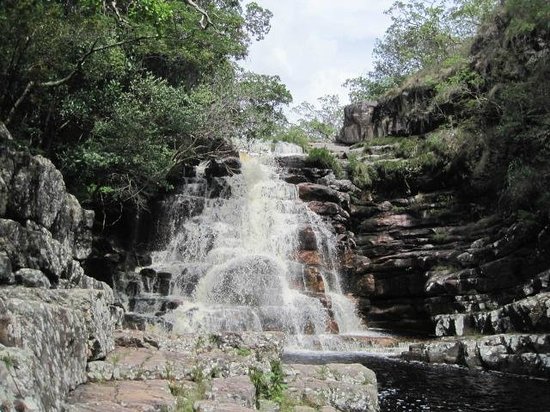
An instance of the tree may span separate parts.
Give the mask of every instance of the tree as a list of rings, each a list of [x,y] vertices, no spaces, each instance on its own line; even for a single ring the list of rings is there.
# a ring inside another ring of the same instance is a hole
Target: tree
[[[289,101],[290,95],[277,79],[256,79],[250,73],[245,83],[235,63],[246,55],[250,43],[268,33],[271,13],[252,2],[243,8],[239,1],[205,0],[116,0],[8,0],[0,2],[0,121],[7,120],[17,142],[48,156],[62,168],[71,190],[90,206],[101,209],[144,208],[152,195],[168,185],[167,174],[176,164],[211,155],[220,145],[220,139],[231,136],[208,122],[222,112],[229,123],[244,126],[243,112],[262,111],[266,123],[281,113],[279,105]],[[235,109],[223,111],[215,98],[230,95]],[[246,91],[248,97],[237,100]],[[252,93],[263,85],[267,88]],[[250,101],[246,110],[243,101]],[[218,83],[223,78],[228,82]]]
[[[318,104],[314,105],[308,102],[303,102],[292,110],[301,117],[297,120],[297,124],[311,140],[333,140],[338,133],[342,125],[342,118],[343,108],[337,95],[325,95],[317,99]]]
[[[489,15],[496,5],[496,0],[398,0],[385,12],[391,16],[391,24],[382,38],[377,40],[373,51],[374,63],[374,70],[365,75],[347,80],[344,85],[350,88],[350,97],[352,101],[366,99],[370,100],[378,98],[390,89],[398,85],[408,76],[420,70],[442,64],[459,50],[460,46],[468,39],[473,37],[479,25]]]

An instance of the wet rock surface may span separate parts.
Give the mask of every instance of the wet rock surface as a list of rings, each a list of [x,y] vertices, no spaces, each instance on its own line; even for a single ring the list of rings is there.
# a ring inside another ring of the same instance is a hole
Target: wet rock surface
[[[435,363],[455,364],[472,368],[480,368],[522,375],[526,375],[550,379],[550,334],[502,334],[482,337],[468,337],[456,339],[446,339],[430,343],[414,344],[410,346],[409,352],[405,352],[402,357],[408,360],[414,360]]]

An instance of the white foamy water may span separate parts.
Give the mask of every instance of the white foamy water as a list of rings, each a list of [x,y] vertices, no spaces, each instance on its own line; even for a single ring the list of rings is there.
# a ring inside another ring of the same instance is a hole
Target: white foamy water
[[[164,317],[174,322],[174,333],[234,331],[283,330],[293,337],[289,341],[296,346],[308,341],[303,335],[325,335],[332,320],[336,321],[341,333],[357,332],[363,329],[352,301],[342,294],[338,271],[335,235],[329,227],[298,198],[296,186],[285,182],[279,178],[273,155],[264,143],[246,149],[254,154],[241,153],[242,169],[240,174],[217,179],[217,184],[222,186],[221,197],[209,197],[210,186],[202,176],[192,179],[165,209],[169,240],[165,249],[154,254],[152,267],[173,273],[171,294],[182,298],[184,303]],[[296,256],[299,246],[299,233],[308,227],[314,234],[322,263],[319,269],[323,279],[324,291],[306,289],[305,267]],[[294,145],[278,144],[274,150],[280,155],[298,155],[301,150]]]

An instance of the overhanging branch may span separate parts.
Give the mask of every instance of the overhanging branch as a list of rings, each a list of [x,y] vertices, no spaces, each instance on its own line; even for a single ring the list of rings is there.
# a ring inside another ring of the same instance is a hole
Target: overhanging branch
[[[13,105],[4,123],[7,125],[12,121],[15,113],[18,108],[34,88],[41,88],[56,87],[66,83],[72,79],[81,69],[88,58],[95,53],[109,49],[137,42],[148,39],[154,39],[160,37],[157,35],[153,36],[141,36],[133,39],[129,39],[106,45],[98,47],[96,47],[98,40],[95,41],[90,48],[79,60],[72,71],[64,77],[56,80],[41,82],[36,82],[32,80],[28,82],[23,92]]]
[[[196,3],[192,0],[185,0],[185,4],[186,3],[192,7],[202,15],[201,17],[200,24],[202,29],[206,29],[209,25],[214,26],[214,25],[208,13]]]

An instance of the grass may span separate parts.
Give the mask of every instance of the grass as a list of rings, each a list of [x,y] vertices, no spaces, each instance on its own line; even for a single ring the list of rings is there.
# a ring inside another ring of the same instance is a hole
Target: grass
[[[238,348],[236,349],[237,355],[244,357],[250,356],[252,354],[252,350],[248,348]]]
[[[202,383],[197,384],[197,387],[193,390],[186,389],[182,384],[174,381],[169,384],[170,390],[173,396],[177,397],[176,412],[193,412],[194,410],[193,406],[195,402],[201,400],[205,398],[206,390],[206,385]]]
[[[310,166],[315,167],[326,169],[332,169],[336,177],[341,178],[343,175],[343,171],[339,161],[328,149],[324,148],[312,148],[309,152],[306,161]]]
[[[271,361],[271,370],[267,372],[254,368],[250,372],[250,378],[255,387],[257,400],[262,399],[272,400],[281,406],[285,397],[284,392],[286,388],[286,384],[284,382],[284,376],[281,361]]]

